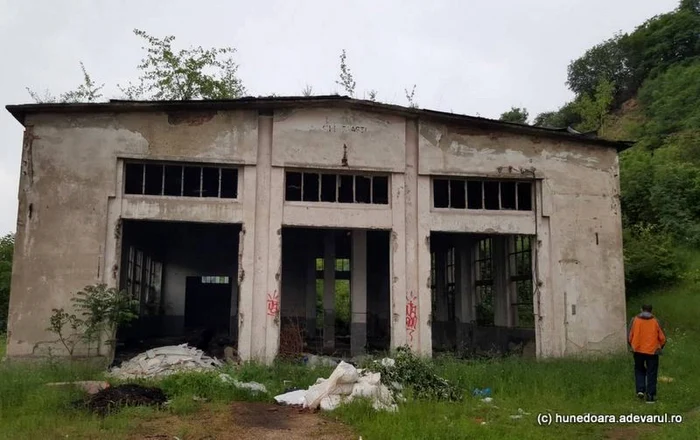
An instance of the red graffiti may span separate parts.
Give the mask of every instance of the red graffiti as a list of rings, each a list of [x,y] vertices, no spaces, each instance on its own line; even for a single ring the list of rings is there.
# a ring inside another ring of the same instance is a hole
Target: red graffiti
[[[407,301],[406,308],[406,329],[410,340],[412,343],[414,333],[417,327],[418,318],[417,315],[417,309],[416,296],[411,292],[406,297]]]
[[[279,296],[276,290],[272,293],[268,293],[267,298],[267,316],[277,316],[279,309]]]

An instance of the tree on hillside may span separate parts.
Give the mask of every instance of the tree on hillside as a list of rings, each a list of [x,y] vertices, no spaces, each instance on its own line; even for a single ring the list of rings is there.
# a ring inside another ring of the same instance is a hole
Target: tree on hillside
[[[523,124],[527,124],[529,114],[526,108],[511,107],[509,111],[505,112],[500,115],[499,120],[507,122]]]
[[[60,94],[58,97],[54,96],[49,92],[45,91],[43,97],[28,87],[26,89],[32,98],[38,103],[55,103],[78,102],[93,102],[98,101],[103,96],[100,92],[104,84],[98,86],[87,72],[84,64],[80,61],[80,65],[83,76],[83,83],[79,85],[76,89]]]
[[[570,63],[567,70],[567,86],[579,96],[584,95],[593,95],[600,81],[607,80],[612,82],[620,92],[627,91],[629,83],[630,72],[627,60],[627,52],[622,42],[626,35],[619,34],[612,38],[587,50],[584,55]]]
[[[9,234],[3,237],[0,237],[0,334],[3,334],[7,328],[7,323],[10,291],[12,268],[12,261],[14,249],[14,234]]]
[[[203,99],[228,99],[237,98],[245,94],[245,89],[237,74],[238,66],[232,58],[235,49],[228,47],[204,49],[200,46],[177,50],[173,50],[172,43],[175,39],[173,35],[160,38],[149,35],[144,31],[135,29],[134,34],[144,39],[148,45],[142,48],[148,52],[137,67],[140,72],[138,83],[119,88],[131,99],[180,100]]]
[[[606,79],[602,79],[597,85],[595,91],[592,95],[587,94],[581,95],[575,103],[575,107],[583,120],[576,128],[581,131],[594,131],[601,128],[610,109],[614,99],[614,86],[612,82]]]
[[[536,116],[533,122],[533,126],[552,128],[561,128],[572,127],[581,122],[581,117],[574,102],[569,102],[562,106],[559,110],[541,113]]]

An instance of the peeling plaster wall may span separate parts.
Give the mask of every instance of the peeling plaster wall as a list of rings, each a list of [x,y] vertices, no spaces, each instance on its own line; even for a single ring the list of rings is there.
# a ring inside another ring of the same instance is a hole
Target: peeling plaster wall
[[[51,336],[44,331],[52,308],[68,306],[71,293],[87,285],[102,281],[114,286],[119,270],[119,218],[226,223],[242,223],[238,250],[239,316],[239,354],[245,359],[273,360],[279,343],[279,312],[268,301],[281,296],[281,226],[381,229],[390,230],[390,311],[392,347],[408,344],[424,355],[431,354],[430,315],[430,231],[536,234],[540,285],[536,297],[538,356],[557,356],[571,353],[608,351],[624,348],[625,310],[617,154],[610,148],[530,136],[437,124],[398,116],[338,108],[307,108],[274,112],[274,116],[260,116],[257,111],[190,112],[174,114],[141,112],[85,115],[41,115],[28,117],[23,147],[16,246],[10,312],[8,354],[13,357],[42,354]],[[122,196],[122,160],[127,158],[240,164],[238,201]],[[538,213],[455,211],[432,209],[431,175],[480,176],[495,178],[522,178],[521,169],[533,169],[538,180],[534,190]],[[372,206],[284,202],[284,167],[346,171],[376,171],[390,174],[390,205]]]
[[[521,174],[520,169],[532,169],[539,180],[535,190],[538,202],[539,268],[541,285],[539,291],[538,351],[543,357],[586,352],[606,352],[625,349],[625,303],[621,221],[619,198],[619,171],[617,154],[613,149],[570,142],[552,141],[545,138],[531,138],[504,133],[483,132],[477,129],[459,129],[437,124],[421,123],[419,172],[429,185],[428,175],[469,175],[496,178],[532,178],[529,173]],[[433,208],[431,224],[446,231],[509,233],[533,234],[535,229],[535,219],[532,213],[475,213],[467,218]]]
[[[127,157],[169,160],[208,161],[219,163],[256,164],[258,112],[231,112],[174,114],[148,113],[77,115],[35,115],[27,118],[19,196],[17,239],[8,330],[8,356],[16,357],[62,353],[53,335],[45,331],[52,308],[70,308],[72,294],[87,285],[102,282],[115,287],[118,281],[119,217],[207,221],[236,222],[241,220],[240,208],[211,201],[193,209],[191,200],[179,199],[167,201],[134,202],[121,198],[121,169],[117,158]]]

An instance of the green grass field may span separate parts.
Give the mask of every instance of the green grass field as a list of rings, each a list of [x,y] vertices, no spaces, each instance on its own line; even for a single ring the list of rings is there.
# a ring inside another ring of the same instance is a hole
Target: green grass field
[[[660,375],[672,377],[674,382],[659,384],[658,404],[650,405],[635,400],[631,356],[627,354],[598,359],[536,361],[511,358],[468,362],[442,358],[435,361],[439,372],[465,390],[466,397],[459,403],[413,401],[402,404],[396,414],[376,412],[360,401],[325,415],[348,423],[364,439],[456,439],[460,438],[503,439],[617,438],[622,439],[700,439],[700,376],[695,372],[700,364],[700,326],[697,315],[700,308],[699,284],[694,277],[689,277],[681,283],[629,301],[629,316],[635,313],[642,302],[653,302],[655,312],[666,324],[669,342],[661,359]],[[160,411],[146,408],[131,408],[101,419],[71,407],[71,402],[81,397],[76,391],[44,386],[46,382],[101,378],[102,372],[79,365],[33,365],[6,363],[0,365],[0,439],[123,438],[133,434],[140,420],[213,411],[230,401],[251,399],[271,400],[270,396],[257,398],[220,383],[215,374],[191,374],[166,378],[159,384],[173,400],[169,409]],[[285,383],[300,387],[309,386],[318,377],[327,377],[331,368],[311,370],[301,366],[281,363],[271,367],[247,365],[231,373],[243,380],[255,380],[265,384],[273,395],[284,390]],[[567,414],[682,414],[685,420],[679,425],[643,425],[567,424],[539,426],[535,418],[541,412]],[[493,402],[486,404],[469,394],[474,387],[493,389]],[[194,402],[193,396],[210,398],[210,403]],[[688,270],[695,274],[700,264]],[[518,420],[510,417],[518,414],[523,415]]]

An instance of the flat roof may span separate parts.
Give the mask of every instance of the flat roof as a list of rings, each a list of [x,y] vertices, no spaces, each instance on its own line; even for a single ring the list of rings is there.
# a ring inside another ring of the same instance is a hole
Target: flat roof
[[[619,152],[633,145],[632,141],[614,141],[599,138],[590,133],[580,133],[570,128],[550,128],[533,126],[433,110],[413,108],[337,95],[318,96],[248,97],[225,100],[189,100],[167,101],[114,100],[98,103],[47,103],[7,105],[6,109],[24,126],[26,115],[45,113],[100,113],[196,111],[201,110],[226,110],[243,109],[272,111],[278,109],[327,107],[339,107],[405,116],[411,118],[417,118],[446,124],[465,125],[487,129],[580,142],[614,148]]]

